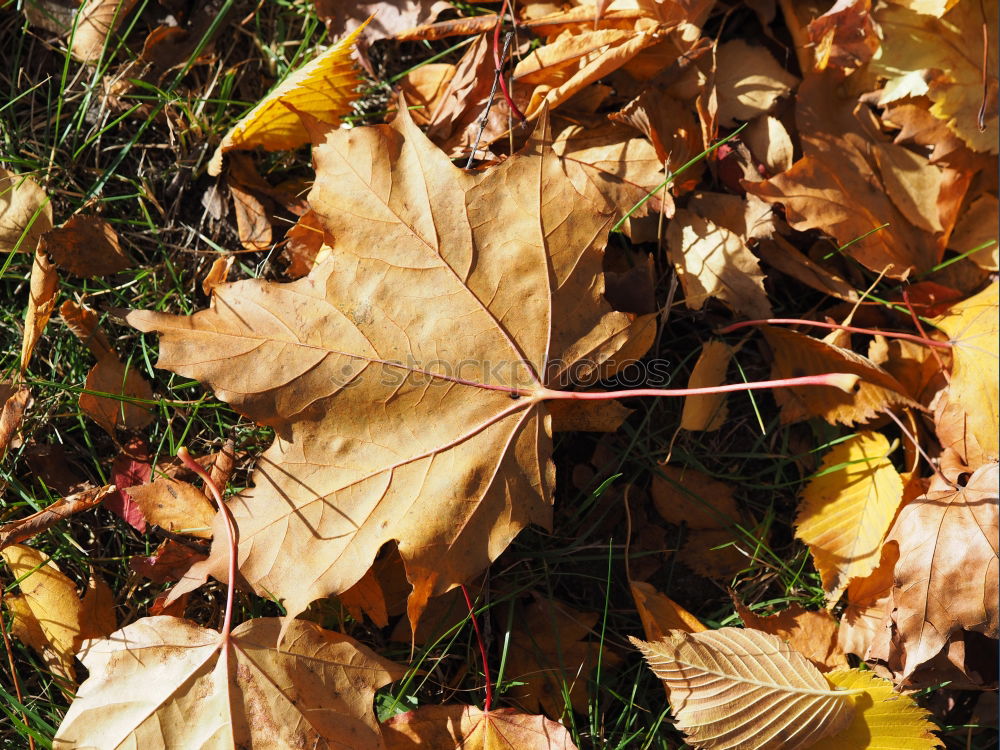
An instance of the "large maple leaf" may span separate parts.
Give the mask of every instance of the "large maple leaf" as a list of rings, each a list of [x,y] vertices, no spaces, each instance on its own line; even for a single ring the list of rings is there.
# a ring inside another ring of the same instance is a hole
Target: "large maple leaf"
[[[553,481],[550,419],[543,401],[565,383],[569,370],[596,372],[643,321],[613,311],[603,297],[602,252],[612,218],[595,187],[574,187],[557,158],[536,138],[525,151],[485,174],[458,170],[403,114],[389,126],[330,131],[314,150],[316,180],[308,200],[336,247],[306,278],[287,284],[250,280],[216,287],[213,308],[189,317],[142,311],[128,315],[132,326],[162,334],[159,366],[201,380],[242,413],[277,428],[278,437],[258,463],[251,489],[229,502],[239,527],[239,569],[257,591],[279,597],[293,616],[317,598],[345,591],[362,577],[384,543],[396,541],[414,590],[408,608],[413,619],[426,601],[485,568],[527,523],[549,524]],[[218,546],[211,558],[191,573],[192,586],[209,573],[225,579],[225,549]]]

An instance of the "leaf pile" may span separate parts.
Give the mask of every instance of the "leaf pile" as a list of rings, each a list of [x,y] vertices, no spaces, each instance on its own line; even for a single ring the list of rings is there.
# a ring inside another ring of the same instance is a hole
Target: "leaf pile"
[[[594,4],[506,3],[488,15],[462,3],[315,1],[334,43],[282,81],[211,147],[202,167],[233,199],[233,245],[200,280],[207,308],[174,303],[126,312],[125,322],[159,346],[156,368],[198,383],[273,441],[262,451],[225,448],[198,458],[198,475],[154,446],[165,414],[182,420],[196,402],[173,398],[173,376],[147,371],[99,321],[100,298],[62,299],[58,316],[91,358],[77,404],[115,451],[100,483],[75,481],[58,458],[31,470],[61,498],[0,526],[0,545],[13,590],[2,598],[16,639],[36,651],[71,701],[53,741],[56,748],[153,747],[566,748],[603,746],[597,722],[581,733],[572,716],[593,710],[593,676],[612,673],[638,649],[664,688],[675,725],[694,748],[937,747],[929,712],[901,691],[950,684],[953,689],[996,690],[999,447],[996,10],[990,3],[841,0],[823,14],[815,5],[619,0]],[[51,197],[32,176],[0,168],[0,250],[27,266],[20,357],[0,381],[0,458],[12,465],[53,446],[26,429],[64,279],[112,277],[136,265],[111,221],[84,210],[56,218]],[[619,487],[605,470],[581,515],[619,543],[604,516],[627,515],[625,556],[609,560],[631,597],[613,616],[576,608],[538,587],[518,588],[496,562],[530,526],[558,535],[563,468],[556,432],[616,432],[672,432]],[[102,503],[142,546],[127,562],[131,580],[159,586],[149,607],[134,607],[93,574],[83,595],[45,552],[21,544]],[[733,455],[731,423],[752,413],[722,386],[768,377],[779,387],[749,403],[779,470],[772,488],[798,487],[797,507],[783,507],[690,457],[694,435]],[[476,630],[486,691],[483,709],[409,688],[426,664],[404,665],[379,653],[391,637],[434,649],[468,618]],[[93,0],[61,13],[24,10],[26,23],[45,28],[80,66],[101,63],[135,4]],[[156,31],[132,66],[94,70],[117,105],[194,53]],[[675,565],[726,588],[743,627],[720,627],[694,592],[659,591]],[[809,556],[814,595],[773,612],[770,572],[786,566],[769,544]],[[666,410],[635,413],[613,399],[657,397],[666,360],[683,361],[692,393],[664,428]],[[392,91],[382,121],[354,126],[352,108],[375,75]],[[214,578],[231,588],[219,632],[194,613]],[[382,69],[416,42],[441,53],[390,76]],[[280,153],[298,172],[277,182],[254,149]],[[483,638],[468,588],[508,604],[477,616],[491,624]],[[282,257],[251,278],[236,252]],[[851,390],[793,380],[834,374],[857,383]],[[691,328],[697,345],[675,352],[672,333]],[[783,512],[794,527],[783,541],[772,528]],[[240,623],[231,629],[233,588],[240,588]],[[244,482],[232,478],[244,458],[254,467]],[[209,500],[233,481],[222,508]]]

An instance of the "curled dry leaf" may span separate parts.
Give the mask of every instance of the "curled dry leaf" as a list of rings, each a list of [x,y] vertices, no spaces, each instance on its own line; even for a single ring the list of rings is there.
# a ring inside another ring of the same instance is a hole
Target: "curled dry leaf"
[[[211,296],[216,287],[227,282],[228,276],[236,257],[232,255],[216,258],[213,262],[208,272],[202,280],[201,286],[203,293],[207,296]]]
[[[276,647],[280,626],[277,619],[255,618],[235,628],[229,638],[180,618],[159,616],[141,619],[112,634],[108,639],[89,642],[81,658],[91,675],[80,688],[56,734],[53,747],[62,750],[114,750],[138,747],[151,750],[171,748],[344,748],[376,750],[382,746],[372,705],[376,689],[402,676],[403,669],[350,638],[298,620],[290,624],[281,645]]]
[[[58,276],[55,268],[41,248],[35,252],[30,276],[28,305],[25,316],[25,325],[21,350],[21,373],[26,372],[34,350],[54,309],[58,285]]]
[[[872,0],[838,0],[827,12],[808,23],[808,36],[814,46],[813,57],[815,68],[821,72],[829,66],[847,72],[853,71],[868,62],[879,47],[881,41],[871,14]]]
[[[492,750],[496,748],[515,748],[519,750],[578,750],[566,728],[543,716],[520,713],[510,708],[494,709],[487,712],[472,706],[454,705],[430,705],[392,717],[382,725],[387,750],[407,750],[429,748],[436,750]]]
[[[115,490],[113,484],[101,487],[88,489],[58,500],[40,511],[0,526],[0,550],[13,544],[18,544],[26,541],[37,534],[51,527],[70,516],[87,510],[100,504],[106,495]]]
[[[785,378],[830,372],[841,372],[859,375],[860,379],[853,394],[834,389],[809,386],[775,390],[775,398],[781,408],[781,419],[784,424],[818,416],[833,424],[839,423],[850,425],[870,420],[893,406],[905,405],[920,409],[919,405],[904,395],[906,388],[887,372],[864,357],[852,351],[800,333],[772,326],[761,329],[773,353],[772,378]]]
[[[51,204],[44,190],[32,179],[24,175],[20,175],[0,167],[0,252],[7,253],[17,249],[23,252],[34,253],[41,235],[53,228],[53,216]]]
[[[21,591],[19,596],[4,596],[4,604],[15,614],[11,633],[37,651],[53,674],[72,683],[77,679],[73,659],[86,639],[106,636],[116,628],[113,596],[106,584],[95,577],[81,601],[76,586],[44,553],[23,545],[10,545],[0,551]]]
[[[233,149],[249,149],[260,147],[268,151],[290,150],[311,142],[311,135],[298,113],[303,113],[331,125],[339,123],[341,116],[351,111],[351,104],[357,98],[356,89],[360,81],[356,67],[351,57],[358,36],[364,28],[363,24],[349,35],[332,46],[285,79],[236,124],[223,138],[209,163],[209,174],[216,175],[221,172],[224,153]]]
[[[877,432],[861,432],[834,447],[824,458],[819,470],[803,491],[803,500],[796,518],[796,536],[808,545],[830,604],[835,603],[853,579],[867,577],[879,563],[882,542],[892,523],[903,496],[903,482],[888,457],[891,448],[885,436]]]
[[[651,584],[641,581],[630,581],[630,589],[647,638],[651,641],[661,640],[669,630],[682,630],[690,632],[701,632],[707,629],[698,618],[671,599],[654,588]]]
[[[685,396],[680,428],[692,431],[715,431],[722,427],[728,415],[728,409],[725,394]],[[712,340],[705,343],[693,368],[687,384],[688,388],[714,387],[724,383],[729,364],[735,352],[727,343],[716,340]]]
[[[127,487],[126,492],[139,507],[147,522],[158,526],[171,532],[203,538],[211,538],[212,533],[211,529],[216,512],[213,506],[199,489],[189,483],[167,478],[158,478],[151,483]]]
[[[40,249],[47,253],[58,268],[78,277],[93,277],[110,275],[129,267],[134,263],[121,248],[117,234],[109,223],[99,217],[76,215],[57,228],[45,233],[41,238]]]
[[[1000,481],[997,464],[989,464],[978,469],[965,486],[958,489],[936,489],[904,506],[887,539],[899,544],[899,559],[895,566],[891,602],[881,636],[871,648],[868,656],[885,664],[905,686],[920,666],[931,660],[964,630],[980,633],[992,639],[1000,638],[1000,611],[996,581],[998,568],[998,485]]]
[[[4,457],[13,438],[20,424],[31,397],[30,390],[26,387],[17,387],[9,383],[0,383],[0,423],[0,460]]]
[[[252,488],[229,502],[240,529],[240,572],[260,591],[281,597],[290,614],[301,612],[315,599],[347,590],[365,573],[383,544],[396,539],[413,588],[409,612],[415,621],[429,596],[442,593],[486,567],[527,523],[548,524],[551,510],[550,418],[543,403],[549,383],[571,369],[584,377],[607,363],[647,321],[614,312],[603,298],[602,252],[613,216],[602,212],[603,197],[576,191],[558,159],[535,143],[489,172],[474,174],[457,169],[402,112],[390,126],[331,131],[314,151],[317,175],[309,200],[324,228],[337,239],[335,251],[305,278],[287,285],[247,280],[217,288],[215,308],[187,317],[150,312],[130,312],[128,322],[142,330],[161,332],[160,366],[203,380],[242,413],[277,428],[278,437],[257,465]],[[208,574],[225,577],[226,547],[217,545],[208,564],[192,571],[191,587]]]
[[[986,463],[996,461],[1000,455],[998,415],[1000,411],[1000,348],[998,332],[998,283],[992,282],[982,292],[952,306],[946,313],[933,321],[934,325],[948,335],[952,343],[952,372],[945,400],[938,404],[935,416],[936,432],[943,446],[955,450],[973,470]]]
[[[135,4],[136,0],[88,0],[81,5],[77,14],[76,27],[71,40],[70,50],[73,57],[82,62],[88,63],[100,60],[106,44],[113,48],[113,43],[109,38],[123,23],[127,15]]]
[[[631,642],[642,652],[651,669],[666,685],[676,724],[695,747],[718,748],[753,748],[757,750],[793,750],[809,747],[824,737],[836,734],[849,725],[855,712],[849,695],[832,687],[812,663],[775,636],[753,630],[728,627],[696,633],[672,630],[661,641],[646,643],[630,637]]]

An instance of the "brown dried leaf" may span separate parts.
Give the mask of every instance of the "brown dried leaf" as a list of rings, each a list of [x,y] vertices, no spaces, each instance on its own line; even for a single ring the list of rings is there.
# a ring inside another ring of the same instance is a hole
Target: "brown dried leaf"
[[[452,705],[428,705],[419,709],[395,716],[382,725],[387,750],[410,750],[416,748],[432,748],[436,750],[492,750],[496,748],[515,748],[519,750],[577,750],[568,731],[561,725],[543,716],[519,713],[510,708],[495,709],[485,712],[472,706]]]
[[[363,38],[370,43],[433,21],[442,11],[453,7],[444,0],[349,0],[314,0],[317,15],[324,21],[331,39],[339,39],[363,26],[368,18],[372,20],[364,27]]]
[[[755,630],[728,627],[693,634],[682,631],[670,631],[663,640],[653,643],[630,639],[643,654],[653,672],[665,682],[677,727],[684,731],[691,745],[716,748],[756,748],[760,750],[795,750],[808,747],[824,737],[835,734],[850,724],[854,710],[849,694],[838,692],[808,660],[777,637]]]
[[[147,404],[135,403],[130,399],[152,400],[153,396],[150,384],[137,370],[122,363],[116,353],[112,352],[103,357],[89,372],[85,384],[85,389],[96,393],[81,393],[79,400],[80,409],[111,435],[115,434],[117,428],[130,430],[139,429],[150,424],[153,419],[152,407]]]
[[[137,747],[149,749],[212,747],[338,747],[374,750],[382,746],[372,706],[374,691],[404,674],[402,669],[350,638],[297,619],[290,624],[280,648],[276,647],[280,626],[277,619],[256,618],[235,627],[229,639],[180,618],[159,616],[141,619],[112,634],[107,640],[90,641],[81,657],[91,676],[83,683],[58,730],[52,747],[61,749]]]
[[[77,15],[76,26],[72,39],[70,50],[73,57],[82,62],[88,63],[100,60],[106,43],[113,44],[109,38],[122,24],[137,0],[88,0],[81,5]]]
[[[152,483],[129,487],[125,490],[139,507],[147,521],[171,532],[209,539],[212,535],[211,528],[216,512],[213,506],[199,489],[188,483],[168,478],[157,478]]]
[[[335,251],[305,278],[284,286],[252,279],[217,288],[215,306],[190,318],[150,312],[131,312],[127,320],[141,330],[161,332],[160,365],[203,380],[242,413],[278,429],[278,438],[257,465],[252,489],[229,501],[240,529],[240,570],[253,585],[283,599],[290,615],[304,610],[312,600],[347,590],[363,575],[384,543],[396,540],[414,590],[409,611],[414,621],[430,595],[441,594],[485,568],[527,523],[548,524],[551,510],[550,418],[543,404],[546,382],[577,362],[590,372],[603,366],[636,335],[646,336],[645,321],[612,311],[603,297],[602,253],[612,216],[601,211],[603,197],[575,190],[558,159],[533,144],[491,171],[470,174],[453,166],[401,111],[392,125],[331,131],[314,151],[318,174],[308,201],[336,242]],[[217,544],[209,564],[193,572],[225,577],[225,546]],[[523,389],[521,398],[511,399],[510,388]],[[301,574],[306,561],[315,575]]]
[[[17,387],[7,383],[0,383],[0,399],[2,399],[2,407],[0,407],[0,460],[4,457],[9,446],[20,424],[31,397],[30,390],[26,387]]]
[[[129,566],[132,570],[156,583],[164,583],[180,580],[183,575],[194,563],[205,559],[205,555],[192,548],[172,539],[162,541],[152,556],[146,557],[136,556],[129,559]]]
[[[40,250],[47,253],[58,268],[78,277],[93,277],[109,275],[130,267],[134,263],[121,248],[117,234],[109,223],[99,217],[75,215],[58,228],[46,232],[41,239]]]
[[[53,228],[52,207],[44,190],[33,180],[26,176],[17,174],[0,167],[0,252],[6,253],[11,252],[16,248],[22,252],[34,253],[41,235]]]
[[[208,272],[202,280],[201,286],[203,293],[207,296],[211,296],[215,288],[227,282],[228,276],[236,257],[232,255],[216,258],[213,262]]]
[[[807,658],[822,672],[849,667],[847,659],[837,640],[838,628],[837,622],[828,611],[809,611],[796,604],[771,616],[760,616],[744,605],[734,595],[733,600],[736,611],[745,627],[771,634],[781,638],[792,648]]]
[[[1000,637],[1000,611],[996,581],[1000,562],[998,558],[998,485],[1000,481],[997,464],[988,464],[978,469],[965,486],[958,489],[935,489],[903,507],[887,539],[898,543],[900,556],[895,566],[891,605],[885,626],[891,636],[873,645],[868,657],[886,663],[904,686],[921,666],[935,658],[962,631],[981,633],[992,640]]]
[[[879,48],[881,40],[871,15],[871,0],[837,0],[831,8],[808,24],[808,35],[814,47],[813,56],[816,69],[821,71],[829,66],[849,73],[867,63]]]
[[[783,378],[837,372],[859,375],[860,379],[853,393],[845,393],[839,389],[808,386],[775,390],[775,398],[781,408],[782,423],[789,423],[818,416],[833,424],[839,423],[850,425],[870,420],[883,411],[897,405],[906,405],[916,408],[921,408],[902,393],[907,389],[888,373],[861,355],[800,333],[775,327],[765,327],[762,331],[773,352],[772,377]]]
[[[563,604],[540,598],[520,612],[515,619],[511,634],[506,671],[510,678],[525,683],[507,692],[509,697],[532,712],[541,711],[551,717],[561,717],[566,709],[562,686],[567,686],[572,709],[580,713],[586,713],[588,689],[587,682],[599,659],[603,667],[614,667],[621,658],[595,641],[583,640],[593,634],[599,618],[598,614],[578,612]]]
[[[685,630],[689,632],[701,632],[707,629],[699,619],[668,597],[655,589],[652,585],[641,581],[630,581],[631,592],[647,638],[651,641],[663,640],[669,630]]]
[[[91,309],[70,300],[65,300],[60,307],[60,316],[72,333],[86,345],[95,358],[99,360],[113,351],[110,341],[99,326],[97,314]]]
[[[734,487],[714,479],[696,470],[667,465],[659,468],[653,478],[651,493],[656,509],[665,520],[676,525],[684,524],[693,529],[716,529],[728,527],[740,520],[739,509],[733,497]]]
[[[880,630],[891,605],[891,593],[894,577],[894,568],[899,556],[899,547],[896,541],[888,541],[882,544],[879,564],[869,576],[852,580],[845,592],[846,604],[838,632],[838,642],[842,650],[867,660],[870,646]]]
[[[39,249],[35,252],[30,276],[28,305],[25,316],[25,324],[21,352],[21,373],[26,372],[36,345],[54,309],[58,285],[58,277],[55,267],[48,259],[43,250]]]
[[[114,485],[107,485],[102,487],[89,489],[58,500],[45,508],[35,513],[0,526],[0,550],[13,544],[18,544],[26,541],[70,516],[89,509],[99,504],[108,493],[114,490]]]

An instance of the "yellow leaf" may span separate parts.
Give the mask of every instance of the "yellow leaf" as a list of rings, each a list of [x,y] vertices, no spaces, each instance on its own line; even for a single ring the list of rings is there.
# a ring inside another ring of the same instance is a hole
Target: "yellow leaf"
[[[846,690],[863,690],[860,694],[850,696],[856,710],[849,726],[839,733],[825,738],[813,746],[813,750],[928,750],[942,746],[932,732],[935,727],[929,718],[929,712],[919,707],[910,697],[895,692],[890,681],[856,669],[844,669],[826,674],[827,679],[837,687]]]
[[[854,711],[849,694],[831,687],[822,674],[804,657],[775,636],[754,630],[728,627],[699,633],[671,630],[662,641],[647,643],[631,638],[632,643],[642,651],[653,672],[665,682],[678,729],[683,730],[694,747],[794,750],[811,746],[821,738],[840,732],[850,724]]]
[[[367,22],[288,77],[261,101],[226,134],[209,163],[208,174],[217,175],[221,171],[223,154],[232,149],[250,149],[259,146],[269,151],[293,149],[310,141],[310,136],[298,113],[306,113],[325,123],[336,124],[342,115],[350,111],[350,105],[357,98],[355,90],[360,80],[351,57],[355,42]]]
[[[819,471],[803,491],[803,501],[796,520],[796,537],[808,544],[830,602],[835,602],[853,579],[869,575],[879,563],[882,541],[889,529],[902,497],[903,481],[887,457],[891,446],[881,433],[862,432],[835,447],[826,455]]]
[[[976,468],[985,463],[996,461],[1000,452],[998,437],[998,408],[1000,401],[998,362],[998,284],[992,282],[986,289],[970,298],[952,306],[949,312],[933,321],[935,326],[946,333],[954,344],[951,382],[947,390],[947,404],[939,406],[936,418],[937,435],[943,446],[952,448],[962,455],[970,467]]]
[[[659,640],[671,629],[685,630],[691,632],[701,632],[708,630],[697,617],[648,583],[640,581],[631,581],[630,587],[646,636],[652,640]]]
[[[70,681],[75,681],[74,657],[85,639],[106,635],[115,628],[113,600],[105,586],[95,581],[83,601],[78,597],[75,584],[66,576],[43,553],[23,545],[12,545],[2,550],[2,555],[15,579],[19,581],[20,596],[7,598],[6,603],[14,615],[13,634],[37,651],[54,674]]]

